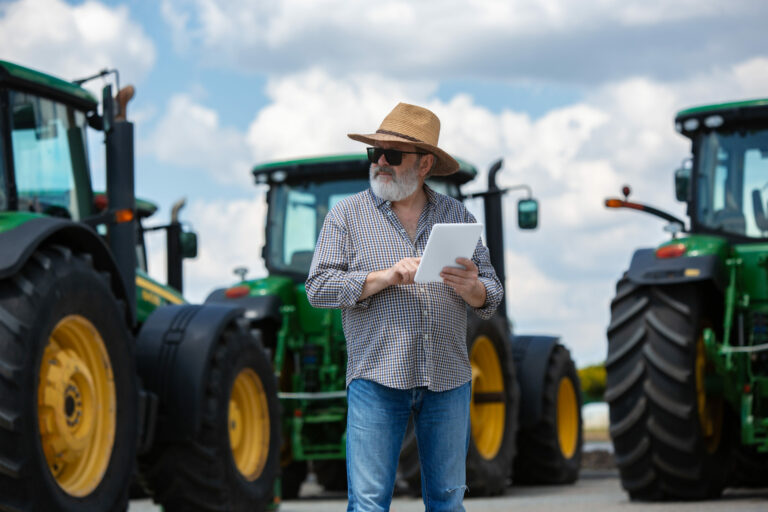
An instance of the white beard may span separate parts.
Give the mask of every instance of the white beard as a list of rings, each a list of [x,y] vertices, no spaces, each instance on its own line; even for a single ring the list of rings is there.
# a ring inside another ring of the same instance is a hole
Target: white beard
[[[399,178],[390,167],[379,167],[375,165],[371,165],[370,170],[370,184],[373,191],[377,196],[385,200],[395,202],[406,198],[413,194],[418,188],[419,184],[418,168],[416,166],[406,170]],[[389,171],[391,179],[386,182],[376,175],[380,170]]]

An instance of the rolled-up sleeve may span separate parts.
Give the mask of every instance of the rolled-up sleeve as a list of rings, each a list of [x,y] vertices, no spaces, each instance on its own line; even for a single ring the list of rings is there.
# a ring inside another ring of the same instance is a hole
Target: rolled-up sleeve
[[[490,261],[490,252],[481,239],[479,239],[472,260],[478,268],[478,280],[485,286],[486,292],[486,302],[480,307],[473,307],[474,312],[482,319],[489,319],[495,312],[502,300],[504,292],[503,286],[498,278],[494,269]],[[472,223],[477,222],[474,216],[466,210],[464,222]]]
[[[490,262],[489,250],[479,241],[473,257],[473,262],[478,266],[478,280],[486,287],[486,300],[482,307],[472,308],[479,317],[483,319],[487,319],[491,317],[499,306],[503,297],[504,289],[495,272]]]
[[[326,217],[317,241],[309,274],[306,283],[307,296],[311,306],[319,308],[334,308],[338,309],[356,307],[368,307],[369,299],[359,301],[368,272],[362,271],[348,271],[349,263],[348,259],[351,241],[344,217],[333,208]]]

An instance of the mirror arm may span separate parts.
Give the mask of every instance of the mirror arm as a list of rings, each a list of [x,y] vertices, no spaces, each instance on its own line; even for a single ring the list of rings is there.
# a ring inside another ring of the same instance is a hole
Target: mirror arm
[[[627,208],[642,211],[661,218],[670,222],[677,223],[685,228],[685,224],[684,221],[668,213],[653,207],[640,203],[631,202],[616,198],[610,198],[605,200],[605,206],[609,208]]]

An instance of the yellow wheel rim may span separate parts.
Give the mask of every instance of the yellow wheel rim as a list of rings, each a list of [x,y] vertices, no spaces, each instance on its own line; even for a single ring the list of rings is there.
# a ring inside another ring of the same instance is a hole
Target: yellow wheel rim
[[[562,377],[559,383],[557,398],[557,419],[558,439],[561,452],[565,458],[570,459],[574,454],[576,450],[578,441],[578,410],[576,394],[572,381],[567,377]]]
[[[721,397],[717,397],[709,396],[706,391],[706,377],[709,370],[706,355],[703,337],[699,337],[697,344],[696,358],[695,363],[696,385],[698,414],[704,446],[708,453],[714,453],[719,447],[722,433],[723,417],[723,401]]]
[[[52,331],[41,361],[38,394],[38,409],[39,429],[43,451],[49,468],[58,485],[68,494],[75,497],[87,496],[100,484],[109,464],[114,443],[116,427],[116,393],[111,362],[101,335],[89,320],[79,315],[69,315],[61,320]]]
[[[261,380],[257,373],[250,368],[245,368],[239,372],[234,382],[229,403],[228,425],[230,444],[236,466],[245,479],[252,481],[256,480],[261,474],[266,464],[268,456],[270,436],[270,424],[267,399]]]
[[[485,336],[479,336],[475,341],[471,349],[470,356],[472,371],[472,398],[470,406],[471,430],[474,444],[481,456],[489,460],[494,458],[498,452],[503,441],[506,411],[503,373],[498,355],[490,339]]]

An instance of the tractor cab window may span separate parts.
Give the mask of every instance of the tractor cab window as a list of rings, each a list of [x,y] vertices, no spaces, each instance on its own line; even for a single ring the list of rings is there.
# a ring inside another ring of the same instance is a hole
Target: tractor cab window
[[[287,183],[273,186],[270,213],[269,227],[267,231],[267,265],[273,273],[278,273],[305,277],[309,271],[317,238],[326,215],[333,206],[343,199],[368,188],[368,181],[364,179],[353,179],[329,182],[315,182]]]
[[[713,132],[702,136],[698,143],[698,163],[696,217],[699,224],[708,229],[730,234],[755,238],[768,238],[768,203],[768,132],[755,131]]]
[[[77,220],[91,212],[82,210],[86,203],[84,185],[88,178],[85,144],[86,133],[86,119],[83,113],[55,101],[24,93],[12,92],[10,96],[12,129],[11,138],[15,181],[18,197],[18,211],[28,211],[69,218]]]
[[[367,176],[363,178],[324,182],[283,183],[272,187],[269,226],[267,234],[266,264],[272,273],[291,275],[298,277],[307,275],[310,268],[316,242],[326,214],[337,203],[347,197],[368,188],[369,182]],[[429,179],[427,184],[438,192],[458,198],[459,190],[456,184],[443,179],[435,180]]]

